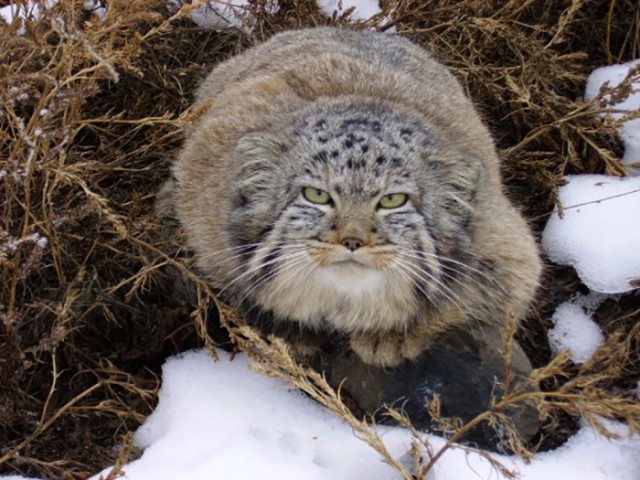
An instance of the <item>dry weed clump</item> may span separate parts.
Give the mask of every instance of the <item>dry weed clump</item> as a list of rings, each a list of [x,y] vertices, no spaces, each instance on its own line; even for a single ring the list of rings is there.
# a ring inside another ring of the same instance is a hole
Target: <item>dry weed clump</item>
[[[634,0],[586,1],[454,1],[382,0],[384,14],[367,22],[352,22],[348,11],[326,19],[313,0],[257,0],[248,8],[245,26],[217,31],[201,30],[188,19],[189,4],[177,13],[161,0],[110,0],[103,18],[83,8],[83,2],[65,0],[26,21],[0,25],[0,261],[2,268],[0,311],[0,472],[79,480],[117,461],[126,462],[129,449],[115,450],[151,411],[156,400],[159,367],[167,356],[197,346],[233,345],[252,354],[260,370],[288,379],[343,418],[406,478],[423,478],[437,456],[417,432],[411,468],[389,455],[366,421],[355,417],[321,376],[293,363],[278,340],[265,341],[222,306],[216,310],[213,291],[190,270],[189,256],[174,237],[167,240],[152,213],[155,194],[167,174],[170,159],[190,118],[189,106],[195,86],[213,64],[283,29],[329,24],[397,31],[430,49],[461,78],[497,137],[509,188],[539,231],[551,209],[564,172],[620,173],[620,147],[612,127],[596,116],[605,106],[580,101],[586,76],[596,66],[633,59],[640,53],[640,8]],[[599,425],[600,418],[623,418],[634,431],[640,431],[640,408],[633,396],[640,371],[640,303],[634,294],[603,304],[597,318],[610,338],[589,363],[577,368],[562,356],[551,361],[544,334],[554,306],[582,288],[568,269],[551,266],[535,314],[518,336],[539,368],[529,381],[543,386],[537,394],[513,384],[478,421],[504,423],[503,408],[516,402],[534,402],[546,418],[546,426],[535,445],[513,445],[520,454],[562,443],[579,415]],[[450,442],[460,437],[469,424],[451,432]],[[411,429],[399,411],[388,413]]]

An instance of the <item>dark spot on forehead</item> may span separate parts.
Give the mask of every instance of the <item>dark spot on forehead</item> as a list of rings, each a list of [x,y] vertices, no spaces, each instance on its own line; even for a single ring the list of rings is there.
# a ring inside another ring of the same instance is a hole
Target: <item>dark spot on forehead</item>
[[[365,144],[360,146],[361,150],[361,151],[363,154],[368,152],[369,148],[369,146]]]
[[[403,163],[401,158],[395,157],[394,156],[391,160],[391,165],[394,167],[398,167]]]
[[[315,131],[318,131],[326,129],[327,123],[325,119],[321,119],[317,121],[314,126]]]
[[[353,140],[346,139],[343,143],[343,147],[348,149],[353,148],[354,143]]]
[[[365,118],[361,117],[359,118],[351,118],[344,120],[341,126],[342,129],[351,128],[355,126],[368,126],[369,124],[369,120]]]
[[[404,137],[410,138],[413,134],[414,133],[412,129],[408,128],[405,127],[405,128],[400,129],[400,136],[404,138],[402,139],[406,139]]]
[[[375,160],[376,164],[379,165],[385,164],[387,161],[387,160],[386,156],[382,155],[379,155]]]
[[[313,160],[320,163],[326,163],[328,156],[328,152],[325,150],[323,150],[318,152],[313,156]]]
[[[359,170],[365,168],[366,164],[365,160],[363,159],[357,159],[353,157],[349,157],[349,158],[346,163],[346,167],[349,169],[355,170]]]
[[[337,150],[333,150],[331,153],[331,157],[335,159],[336,158],[339,156],[339,151]]]

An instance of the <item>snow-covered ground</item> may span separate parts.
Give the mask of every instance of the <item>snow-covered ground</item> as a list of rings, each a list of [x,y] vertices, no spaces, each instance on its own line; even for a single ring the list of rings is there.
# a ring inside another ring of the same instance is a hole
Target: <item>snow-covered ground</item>
[[[207,480],[213,478],[229,480],[267,479],[280,480],[383,480],[400,478],[398,472],[383,462],[378,454],[355,434],[349,426],[281,381],[252,371],[247,357],[239,354],[232,362],[222,351],[218,362],[213,361],[206,350],[189,352],[168,360],[163,369],[163,383],[157,408],[135,434],[135,443],[145,450],[142,457],[125,467],[123,480]],[[610,423],[609,427],[622,436],[616,440],[607,440],[585,425],[568,443],[556,450],[538,455],[528,464],[517,458],[494,455],[508,470],[519,471],[522,479],[531,480],[637,480],[640,469],[640,437],[627,435],[626,426]],[[441,458],[430,479],[437,480],[472,480],[501,478],[488,462],[477,453],[453,448]],[[376,430],[393,456],[401,460],[410,447],[411,437],[405,429],[377,426]],[[427,437],[436,451],[443,445],[443,439]],[[99,480],[99,474],[90,480]]]
[[[157,409],[136,432],[135,444],[145,450],[141,458],[125,466],[122,478],[131,480],[268,479],[346,479],[397,479],[399,473],[391,467],[345,423],[282,382],[253,372],[248,357],[239,355],[232,361],[222,352],[220,361],[214,362],[205,351],[195,351],[167,360],[163,370],[163,384]],[[586,361],[603,341],[602,331],[591,319],[591,314],[608,294],[617,294],[638,288],[633,279],[640,278],[640,177],[634,163],[640,162],[640,120],[631,120],[621,125],[621,134],[626,148],[624,160],[631,177],[623,179],[591,175],[571,176],[560,192],[560,205],[550,219],[543,235],[543,247],[553,261],[573,266],[592,293],[574,299],[559,306],[553,318],[554,326],[550,333],[550,343],[555,353],[569,349],[576,364]],[[628,434],[625,424],[608,423],[608,427],[620,435],[618,439],[606,439],[586,424],[564,445],[555,450],[537,455],[527,465],[517,457],[492,456],[525,480],[638,480],[640,473],[640,436]],[[478,453],[456,448],[449,451],[440,459],[429,480],[457,480],[500,479],[499,473]],[[595,99],[602,85],[616,86],[640,62],[598,69],[589,80],[585,98]],[[374,428],[394,458],[404,459],[413,439],[405,429],[379,426]],[[225,16],[227,26],[238,24],[232,7],[242,10],[243,0],[228,2],[229,10],[212,12],[204,8],[194,13],[194,19],[203,25]],[[377,1],[345,1],[342,10],[355,5],[354,18],[366,18],[380,11]],[[614,107],[618,110],[636,110],[640,108],[640,94],[636,93]],[[37,15],[37,11],[19,13],[12,7],[4,7],[0,12],[3,17]],[[328,15],[339,6],[335,0],[319,2]],[[436,451],[444,444],[440,438],[428,436],[429,441]],[[640,78],[636,72],[636,88],[640,90]],[[9,476],[0,478],[16,480],[23,477]],[[106,471],[92,478],[98,480]]]

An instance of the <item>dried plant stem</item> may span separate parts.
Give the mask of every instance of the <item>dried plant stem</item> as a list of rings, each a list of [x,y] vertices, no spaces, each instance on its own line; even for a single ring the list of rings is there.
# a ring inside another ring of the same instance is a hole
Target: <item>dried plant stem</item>
[[[40,422],[35,430],[17,445],[10,450],[0,458],[0,465],[11,459],[18,454],[25,447],[54,424],[58,419],[83,399],[95,391],[103,387],[103,382],[98,382],[75,397],[56,410],[44,423]]]

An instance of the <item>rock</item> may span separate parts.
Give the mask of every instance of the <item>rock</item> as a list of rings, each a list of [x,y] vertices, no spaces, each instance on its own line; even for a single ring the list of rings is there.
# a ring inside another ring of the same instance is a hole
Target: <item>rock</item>
[[[442,417],[458,417],[465,423],[491,408],[491,393],[500,394],[497,383],[504,381],[505,367],[500,351],[503,347],[500,329],[479,326],[472,329],[451,331],[439,341],[437,346],[425,352],[415,360],[406,362],[395,368],[377,368],[364,364],[356,355],[342,351],[323,351],[316,367],[324,372],[330,384],[336,387],[342,384],[342,390],[363,410],[383,423],[389,420],[384,414],[387,405],[403,411],[417,429],[437,432],[437,425],[431,419],[426,404],[436,394],[440,396]],[[527,405],[520,405],[506,411],[522,440],[528,441],[538,430],[540,425],[537,409]],[[499,452],[509,451],[502,435],[493,430],[486,422],[482,422],[462,439],[464,443]],[[532,367],[526,355],[518,343],[514,341],[510,369],[518,377],[525,378],[530,374]]]

